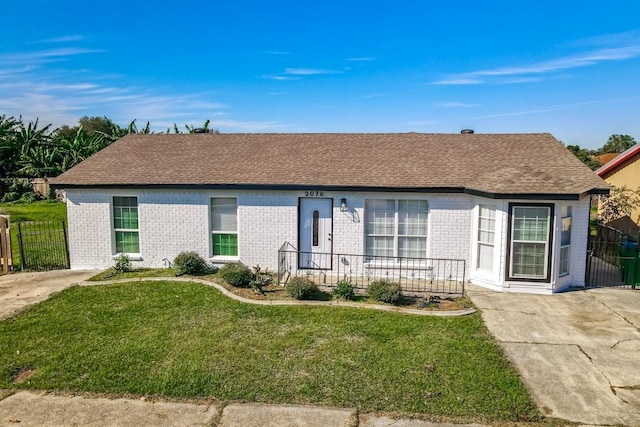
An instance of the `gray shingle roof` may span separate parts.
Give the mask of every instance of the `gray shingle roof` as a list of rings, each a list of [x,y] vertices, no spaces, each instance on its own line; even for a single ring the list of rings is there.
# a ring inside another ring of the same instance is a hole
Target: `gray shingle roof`
[[[353,189],[396,189],[401,191],[456,190],[504,195],[525,194],[573,195],[606,191],[608,185],[584,165],[550,134],[431,134],[409,133],[385,134],[352,134],[320,133],[316,134],[178,134],[128,135],[51,181],[58,187],[161,186],[235,186],[239,188],[298,188],[304,186]]]

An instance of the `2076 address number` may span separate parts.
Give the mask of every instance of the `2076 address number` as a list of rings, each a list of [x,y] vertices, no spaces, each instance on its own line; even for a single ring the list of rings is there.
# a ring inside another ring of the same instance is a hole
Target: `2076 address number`
[[[305,197],[324,197],[324,192],[322,191],[305,191]]]

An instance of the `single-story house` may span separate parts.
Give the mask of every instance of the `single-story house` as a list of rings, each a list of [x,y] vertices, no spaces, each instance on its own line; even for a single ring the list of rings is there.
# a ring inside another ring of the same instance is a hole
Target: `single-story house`
[[[612,186],[621,187],[625,186],[632,190],[640,189],[640,143],[631,147],[608,162],[595,171],[597,174]],[[640,226],[640,208],[634,208],[629,216],[636,225]]]
[[[403,265],[423,266],[420,260],[462,260],[465,280],[494,290],[551,293],[584,284],[591,194],[608,193],[608,185],[582,163],[550,134],[475,134],[468,131],[458,134],[399,133],[395,134],[129,134],[53,180],[54,187],[66,189],[71,269],[111,267],[119,254],[126,254],[141,267],[163,267],[181,251],[195,251],[214,264],[236,261],[277,271],[280,260],[278,251],[284,247],[297,252],[294,275],[306,270],[345,271],[348,258],[333,259],[334,253],[360,256],[367,269],[373,264],[398,265],[402,274]]]

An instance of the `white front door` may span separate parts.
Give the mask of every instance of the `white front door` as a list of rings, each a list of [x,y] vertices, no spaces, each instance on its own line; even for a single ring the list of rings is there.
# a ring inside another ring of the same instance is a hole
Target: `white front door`
[[[304,269],[331,269],[332,255],[332,208],[333,200],[324,198],[299,198],[299,268]]]

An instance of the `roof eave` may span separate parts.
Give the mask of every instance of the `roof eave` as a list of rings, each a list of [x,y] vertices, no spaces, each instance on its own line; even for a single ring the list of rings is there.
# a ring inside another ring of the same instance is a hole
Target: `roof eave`
[[[314,190],[321,191],[379,192],[388,193],[431,193],[466,194],[494,199],[547,200],[579,200],[587,194],[608,194],[610,189],[602,188],[594,188],[584,192],[570,193],[509,193],[495,192],[465,187],[397,187],[375,186],[321,185],[277,184],[254,184],[250,183],[238,184],[151,184],[147,183],[133,184],[112,183],[108,184],[76,184],[54,183],[50,186],[55,189],[119,189],[126,188],[149,189],[178,189],[245,190],[298,191],[307,190],[312,186]]]
[[[604,178],[608,173],[612,171],[632,157],[640,152],[640,144],[637,144],[619,155],[609,162],[597,169],[595,172],[597,175]]]

